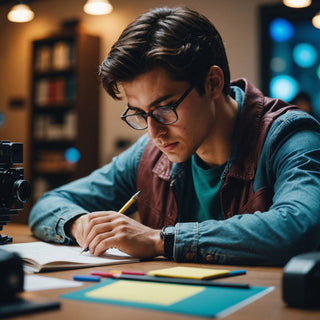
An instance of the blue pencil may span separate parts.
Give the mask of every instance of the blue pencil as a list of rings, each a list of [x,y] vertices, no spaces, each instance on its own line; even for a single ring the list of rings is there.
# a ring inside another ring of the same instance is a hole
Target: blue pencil
[[[240,270],[233,270],[231,271],[227,274],[219,275],[211,277],[210,279],[215,279],[220,278],[231,277],[235,276],[242,275],[246,274],[246,270],[242,269],[238,269]]]
[[[72,280],[81,281],[98,282],[99,282],[101,278],[99,276],[87,275],[74,275]]]

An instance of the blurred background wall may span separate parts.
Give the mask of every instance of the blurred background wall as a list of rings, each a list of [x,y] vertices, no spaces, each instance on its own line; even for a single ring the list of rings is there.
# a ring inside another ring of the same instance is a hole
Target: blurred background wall
[[[110,0],[114,10],[109,14],[100,16],[88,15],[82,9],[87,0],[31,0],[27,2],[35,13],[35,17],[32,21],[24,23],[15,23],[8,21],[7,14],[16,1],[12,0],[0,0],[0,140],[8,140],[24,143],[24,158],[25,176],[33,184],[30,166],[30,151],[34,142],[30,133],[32,120],[32,45],[33,41],[45,38],[60,29],[65,22],[78,21],[85,32],[100,37],[100,46],[97,67],[104,59],[124,28],[138,15],[152,8],[160,6],[187,6],[197,10],[207,16],[217,28],[223,38],[229,61],[232,79],[244,77],[260,88],[265,94],[269,94],[269,84],[287,64],[289,60],[285,56],[278,60],[283,53],[283,43],[275,41],[275,48],[273,51],[269,30],[271,23],[278,14],[277,7],[266,11],[265,17],[261,19],[261,7],[281,6],[281,0],[164,0]],[[120,115],[125,110],[126,101],[115,101],[110,98],[99,84],[99,103],[98,107],[99,115],[97,125],[99,132],[98,167],[108,162],[117,154],[137,139],[143,132],[130,129],[125,123],[120,120]],[[320,44],[320,29],[316,30],[310,41]],[[301,16],[299,9],[292,9],[293,21]],[[294,44],[291,40],[285,44],[290,53]],[[303,74],[306,80],[306,69],[298,69],[297,74]],[[317,81],[320,81],[320,64],[317,56],[319,67]],[[280,95],[285,92],[281,88],[278,91]],[[278,31],[281,35],[283,31],[280,27]],[[90,103],[88,103],[87,109],[90,110]],[[319,4],[320,0],[312,0]],[[320,96],[319,90],[315,97]]]
[[[280,2],[273,0],[196,0],[173,1],[165,0],[110,0],[114,10],[109,14],[104,16],[94,16],[83,13],[84,0],[35,0],[28,3],[36,14],[33,21],[25,23],[13,23],[8,21],[6,16],[15,1],[0,5],[0,110],[4,118],[3,123],[0,127],[0,139],[25,142],[25,162],[28,162],[28,153],[29,143],[28,138],[30,121],[29,116],[31,66],[31,42],[46,36],[59,28],[63,22],[76,19],[80,21],[87,32],[99,36],[101,40],[100,61],[104,59],[113,43],[118,37],[127,24],[138,15],[152,7],[185,5],[204,13],[215,25],[223,37],[229,59],[232,78],[245,77],[259,86],[259,46],[258,7],[262,4]],[[118,140],[125,140],[134,141],[142,132],[130,130],[119,118],[124,109],[125,101],[116,102],[107,96],[101,88],[100,93],[100,140],[99,161],[101,165],[110,160],[113,155],[119,152]],[[20,101],[20,105],[16,107],[9,106],[16,100]]]

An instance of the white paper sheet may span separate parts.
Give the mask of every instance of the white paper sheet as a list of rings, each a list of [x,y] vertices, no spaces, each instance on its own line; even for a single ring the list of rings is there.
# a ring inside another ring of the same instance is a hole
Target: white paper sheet
[[[25,275],[24,280],[24,290],[27,291],[35,291],[42,290],[55,289],[73,287],[78,287],[83,285],[83,283],[81,282],[62,279],[57,278],[40,276],[36,275]]]

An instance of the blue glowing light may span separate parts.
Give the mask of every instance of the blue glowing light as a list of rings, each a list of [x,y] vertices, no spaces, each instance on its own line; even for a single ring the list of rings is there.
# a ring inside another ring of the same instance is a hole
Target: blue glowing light
[[[5,121],[5,117],[3,112],[0,112],[0,127],[3,126],[3,125]]]
[[[320,64],[317,69],[317,76],[320,80]]]
[[[293,58],[296,64],[301,67],[303,68],[307,68],[312,66],[316,61],[317,57],[317,52],[314,46],[308,43],[299,43],[294,47],[293,52]]]
[[[273,78],[272,79],[270,83],[270,93],[271,97],[281,99],[285,101],[289,101],[294,98],[294,97],[297,93],[299,88],[297,81],[291,77],[287,75],[281,75]]]
[[[65,152],[65,157],[66,161],[71,162],[69,163],[74,163],[78,162],[81,156],[79,150],[73,147],[69,147]]]
[[[292,37],[294,33],[294,29],[293,26],[288,20],[280,18],[276,18],[270,22],[269,28],[269,32],[270,36],[274,41],[279,42],[283,42],[288,40]]]

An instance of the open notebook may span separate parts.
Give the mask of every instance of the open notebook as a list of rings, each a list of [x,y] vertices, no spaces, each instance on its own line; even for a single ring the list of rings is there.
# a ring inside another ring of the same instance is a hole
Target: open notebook
[[[137,262],[140,261],[114,248],[110,248],[102,255],[98,257],[93,256],[89,252],[85,252],[80,255],[82,248],[75,246],[69,246],[53,244],[39,241],[38,242],[34,242],[14,244],[8,244],[0,248],[2,249],[18,253],[23,260],[26,272],[38,272],[58,270],[69,269],[117,264]]]

